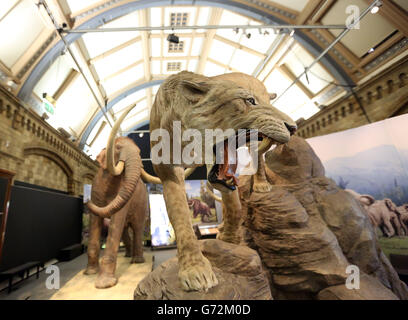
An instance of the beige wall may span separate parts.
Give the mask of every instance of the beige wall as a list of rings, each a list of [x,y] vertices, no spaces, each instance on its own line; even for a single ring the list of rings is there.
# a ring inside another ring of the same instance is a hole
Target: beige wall
[[[97,164],[80,150],[71,142],[66,139],[34,113],[26,108],[20,101],[0,86],[0,167],[15,173],[15,180],[21,181],[67,192],[76,195],[83,194],[83,184],[91,182],[98,168]]]

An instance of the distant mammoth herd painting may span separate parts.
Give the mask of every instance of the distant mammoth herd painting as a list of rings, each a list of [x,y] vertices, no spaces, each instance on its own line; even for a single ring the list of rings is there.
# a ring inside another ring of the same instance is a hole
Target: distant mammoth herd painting
[[[166,79],[160,87],[150,113],[150,131],[163,128],[173,137],[174,121],[181,123],[181,132],[192,129],[202,132],[208,129],[259,130],[259,142],[257,170],[253,175],[236,177],[236,168],[227,161],[207,168],[209,187],[201,184],[200,197],[192,197],[187,194],[185,177],[202,164],[180,163],[170,155],[170,163],[152,164],[157,177],[146,174],[140,156],[140,151],[130,138],[116,138],[120,124],[131,109],[124,112],[113,128],[107,146],[97,158],[101,167],[93,183],[91,199],[87,205],[92,214],[86,274],[98,273],[96,288],[107,288],[115,285],[118,280],[115,275],[116,259],[120,241],[124,241],[131,256],[131,263],[143,263],[142,232],[148,213],[148,195],[144,182],[162,184],[167,211],[177,239],[177,277],[180,290],[205,293],[218,285],[219,281],[209,259],[203,253],[192,227],[192,218],[204,223],[213,221],[216,201],[222,201],[223,223],[219,227],[218,240],[255,249],[267,273],[272,297],[279,299],[303,298],[312,299],[345,295],[342,286],[346,278],[345,269],[350,264],[358,265],[364,274],[364,281],[378,290],[378,297],[408,299],[408,289],[399,279],[388,260],[379,247],[375,234],[376,226],[387,236],[408,236],[408,205],[396,206],[390,199],[376,200],[368,195],[361,195],[351,190],[342,191],[332,180],[326,178],[323,166],[307,142],[295,136],[296,123],[286,115],[273,107],[270,102],[271,95],[260,81],[248,75],[236,73],[207,77],[189,72],[182,72]],[[104,255],[99,263],[100,231],[104,218],[111,218]],[[220,145],[227,150],[226,141],[213,146],[213,150]],[[368,297],[373,293],[368,290],[360,298]],[[218,190],[222,197],[215,196],[213,188]],[[151,141],[152,149],[159,141]]]
[[[408,204],[397,207],[391,199],[375,200],[371,195],[362,195],[352,190],[345,190],[352,194],[363,206],[373,226],[380,229],[383,234],[387,237],[400,236],[408,236]]]

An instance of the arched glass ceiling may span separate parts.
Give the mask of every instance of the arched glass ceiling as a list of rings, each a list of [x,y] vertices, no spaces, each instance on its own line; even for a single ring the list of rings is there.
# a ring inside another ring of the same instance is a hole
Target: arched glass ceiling
[[[121,127],[123,134],[149,119],[149,111],[159,85],[148,86],[184,69],[210,76],[235,71],[252,74],[264,82],[270,92],[281,94],[305,69],[315,58],[310,52],[292,37],[287,34],[276,34],[270,30],[249,30],[250,35],[229,29],[207,30],[197,30],[176,31],[181,40],[179,45],[171,45],[166,39],[170,31],[136,31],[105,33],[85,33],[70,46],[86,77],[101,104],[111,107],[106,115],[112,124],[126,107],[135,102],[137,106],[128,116]],[[33,88],[33,96],[39,105],[51,104],[55,107],[52,112],[48,112],[48,122],[56,128],[63,128],[79,141],[85,142],[85,151],[95,156],[105,143],[110,127],[102,116],[97,103],[69,53],[65,52],[54,60]],[[0,71],[8,72],[11,77],[21,69],[28,57],[40,47],[53,31],[50,27],[48,19],[32,0],[0,1],[0,33],[3,37],[0,52]],[[145,26],[167,26],[178,24],[190,26],[211,25],[258,25],[262,22],[220,7],[195,6],[183,6],[151,7],[130,12],[104,24],[99,28],[109,28]],[[295,119],[307,118],[318,112],[323,97],[332,87],[335,77],[323,64],[318,63],[274,105]],[[69,17],[80,24],[85,15],[93,15],[92,10],[103,10],[102,5],[109,5],[110,1],[90,0],[84,1],[72,0],[56,1],[46,1],[56,18]],[[310,10],[312,0],[292,0],[288,1],[267,1],[297,21],[301,18],[303,10]],[[351,60],[371,48],[379,39],[364,39],[358,43],[351,33],[344,41],[352,52],[347,57]],[[370,17],[364,28],[377,24],[383,37],[393,33],[396,29],[386,20],[378,15]],[[321,20],[326,24],[338,24],[340,17],[345,17],[343,5],[338,5],[336,16],[333,8],[327,9]],[[363,0],[352,0],[362,9],[368,6]],[[132,92],[134,87],[141,87],[140,91]],[[333,37],[337,33],[332,29]],[[341,94],[343,88],[336,93]]]

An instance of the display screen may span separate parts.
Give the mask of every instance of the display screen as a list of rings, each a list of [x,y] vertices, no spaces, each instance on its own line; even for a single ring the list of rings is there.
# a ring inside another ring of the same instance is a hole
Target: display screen
[[[162,194],[150,194],[149,197],[150,210],[151,224],[151,243],[153,247],[175,245],[176,243],[174,230],[170,222],[167,212],[165,203],[164,198]]]

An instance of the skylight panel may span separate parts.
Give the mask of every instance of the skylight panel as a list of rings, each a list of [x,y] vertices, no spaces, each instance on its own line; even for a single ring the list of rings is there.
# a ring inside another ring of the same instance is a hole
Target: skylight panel
[[[228,10],[223,10],[219,25],[245,25],[249,24],[249,19],[240,15],[234,13]],[[240,39],[242,34],[242,30],[239,30],[238,34],[234,30],[230,29],[218,29],[216,33],[217,34],[223,37],[235,42],[239,42]]]
[[[284,91],[291,83],[291,81],[286,78],[279,70],[274,70],[267,78],[264,82],[264,84],[267,88],[268,92],[275,93],[279,95],[284,92]]]
[[[198,61],[199,60],[190,60],[188,64],[188,66],[187,70],[193,72],[195,72],[197,67]]]
[[[83,35],[84,41],[89,53],[90,57],[93,58],[132,39],[134,39],[140,35],[140,33],[136,31],[130,31],[126,32],[115,32],[93,33],[87,33]],[[105,24],[99,28],[101,29],[108,28],[135,27],[139,26],[137,11],[136,13],[129,14]]]
[[[60,55],[46,72],[35,86],[33,90],[38,97],[41,97],[44,92],[48,93],[52,97],[57,90],[64,81],[71,71],[72,69],[76,69],[71,57],[67,54],[63,55]]]
[[[162,7],[154,7],[146,10],[150,10],[150,25],[153,27],[161,27],[162,25],[161,20],[162,22]],[[162,31],[158,30],[152,30],[149,32],[154,33],[159,33]]]
[[[203,42],[203,38],[199,37],[201,38],[194,38],[192,47],[191,54],[193,56],[199,56],[201,54]]]
[[[204,75],[207,76],[214,76],[226,73],[224,68],[211,62],[206,62],[206,65],[204,71]]]
[[[234,54],[230,64],[230,66],[244,73],[251,74],[252,74],[254,70],[257,66],[261,60],[260,58],[242,50],[236,50],[235,54]]]
[[[230,61],[235,48],[221,41],[217,40],[213,40],[210,53],[209,56],[210,57],[224,64],[229,64]]]
[[[303,118],[306,120],[311,117],[315,114],[321,110],[311,101],[309,101],[292,112],[290,116],[295,121],[301,118]]]
[[[158,38],[152,38],[150,39],[151,43],[151,53],[152,57],[160,57],[161,55],[161,53],[162,39]]]
[[[19,0],[10,0],[8,1],[0,1],[0,19],[6,15],[12,8],[17,2]]]
[[[149,119],[149,110],[146,108],[145,110],[141,111],[135,115],[131,117],[128,117],[123,121],[122,126],[121,126],[124,131],[129,131],[132,129],[141,122]]]
[[[300,107],[311,101],[306,95],[300,88],[295,85],[290,89],[278,100],[276,102],[272,101],[273,106],[292,117],[292,114]],[[297,120],[296,118],[292,120]]]
[[[143,89],[135,92],[129,95],[121,100],[112,107],[113,112],[117,115],[124,111],[125,107],[126,108],[133,103],[137,103],[138,106],[140,102],[137,102],[146,96],[146,91],[147,90]]]
[[[0,33],[1,37],[0,44],[0,60],[10,69],[24,53],[28,50],[31,45],[44,29],[44,24],[40,16],[40,14],[34,2],[30,1],[22,1],[7,15],[4,18],[0,23]]]
[[[110,134],[111,128],[109,125],[105,125],[104,127],[98,136],[95,140],[92,146],[87,150],[87,154],[91,156],[92,159],[96,159],[97,155],[100,153],[103,148],[106,148],[107,142]],[[94,127],[95,133],[90,140],[91,136],[91,134],[87,141],[87,144],[91,143],[100,126],[102,122],[106,118],[103,118],[98,125]]]
[[[57,101],[54,115],[49,120],[50,124],[55,128],[61,127],[70,132],[70,127],[78,134],[93,113],[96,107],[96,102],[90,93],[83,77],[78,77],[68,89],[62,93],[61,97]]]
[[[276,35],[270,30],[262,30],[260,31],[256,29],[251,29],[246,32],[251,34],[251,37],[249,38],[245,36],[242,37],[240,43],[242,45],[252,49],[261,53],[266,53],[273,42],[276,39],[277,35]],[[269,34],[264,35],[264,31],[267,31]]]
[[[300,80],[312,93],[317,93],[327,86],[331,82],[335,79],[318,63],[308,72],[307,77],[303,76]],[[305,50],[300,46],[296,45],[288,55],[285,61],[286,64],[294,75],[297,77],[304,72],[306,66],[308,66],[313,62],[314,58]]]
[[[141,44],[142,43],[138,42],[125,48],[110,55],[105,58],[95,61],[94,64],[96,70],[101,80],[109,76],[120,70],[137,62],[143,60]]]
[[[210,10],[210,8],[206,7],[199,7],[199,14],[197,22],[197,25],[201,26],[205,26],[209,24]]]
[[[138,64],[140,65],[135,66],[120,74],[111,78],[103,83],[103,86],[109,97],[118,91],[139,80],[144,78],[144,71],[143,64]]]

